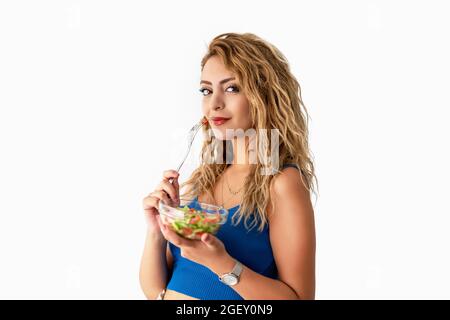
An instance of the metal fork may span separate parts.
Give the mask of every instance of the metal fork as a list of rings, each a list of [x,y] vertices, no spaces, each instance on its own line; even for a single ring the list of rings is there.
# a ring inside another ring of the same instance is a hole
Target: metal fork
[[[176,170],[178,173],[184,163],[191,149],[192,144],[199,129],[205,124],[204,120],[200,121],[200,122],[195,124],[190,130],[188,134],[188,148],[186,153],[183,159],[177,168],[177,170]],[[173,182],[173,178],[170,178],[169,181],[171,183]]]

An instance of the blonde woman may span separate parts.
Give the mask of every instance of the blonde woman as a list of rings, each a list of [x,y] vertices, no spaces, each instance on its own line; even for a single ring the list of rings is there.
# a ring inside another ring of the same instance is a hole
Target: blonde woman
[[[251,33],[227,33],[216,36],[211,42],[201,64],[202,113],[207,122],[203,129],[204,133],[213,131],[211,139],[205,139],[201,155],[202,163],[180,187],[178,180],[178,171],[166,170],[158,187],[144,199],[143,203],[148,225],[147,235],[140,270],[140,286],[148,299],[228,299],[315,299],[315,230],[314,213],[310,197],[311,192],[315,192],[317,181],[308,142],[308,114],[302,101],[299,83],[291,73],[287,60],[275,46]],[[160,224],[157,208],[160,200],[179,202],[180,189],[184,190],[181,196],[207,203],[218,204],[229,210],[229,218],[216,235],[203,234],[200,241],[185,239]],[[263,149],[251,141],[262,141],[257,134],[253,140],[246,135],[228,135],[231,130],[253,130],[272,135],[268,130],[276,129],[277,139],[267,139],[269,148]],[[232,153],[232,161],[210,161],[211,145],[219,145]],[[257,162],[249,155],[256,152],[259,157]],[[260,161],[264,156],[271,157],[271,161]],[[274,160],[273,146],[276,141],[276,151]]]

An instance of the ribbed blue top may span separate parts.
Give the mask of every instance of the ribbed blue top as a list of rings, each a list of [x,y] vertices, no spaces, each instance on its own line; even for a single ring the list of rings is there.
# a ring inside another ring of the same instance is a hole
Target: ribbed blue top
[[[269,235],[269,227],[267,223],[262,232],[258,231],[258,226],[248,229],[245,227],[244,218],[236,225],[232,225],[232,218],[240,206],[236,206],[229,209],[229,214],[226,222],[219,230],[216,235],[224,244],[227,251],[231,256],[239,261],[252,270],[270,278],[276,279],[278,275],[272,251]],[[243,298],[235,291],[231,287],[226,285],[219,281],[218,276],[206,267],[181,256],[179,248],[171,243],[169,245],[173,258],[173,272],[167,288],[202,300],[242,300]],[[199,208],[198,201],[198,196],[190,203],[189,207]],[[297,168],[296,164],[285,164],[283,168],[291,166]],[[252,215],[247,224],[251,225],[254,218]]]

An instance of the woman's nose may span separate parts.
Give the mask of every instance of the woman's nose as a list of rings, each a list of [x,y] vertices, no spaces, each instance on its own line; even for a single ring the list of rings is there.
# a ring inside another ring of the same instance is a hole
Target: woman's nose
[[[213,108],[214,111],[223,109],[224,107],[224,105],[222,104],[215,104]]]
[[[211,104],[212,108],[214,111],[223,109],[224,107],[224,101],[219,98],[218,98],[211,100]]]
[[[225,103],[222,96],[219,94],[221,93],[217,94],[213,93],[210,100],[212,110],[214,110],[214,111],[223,109],[225,107]]]

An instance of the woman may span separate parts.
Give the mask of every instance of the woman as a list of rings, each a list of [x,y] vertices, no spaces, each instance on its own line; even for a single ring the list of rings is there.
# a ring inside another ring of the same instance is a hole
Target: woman
[[[254,34],[225,33],[215,37],[210,44],[201,64],[200,91],[203,95],[202,112],[207,121],[203,132],[213,132],[211,139],[203,141],[202,163],[180,187],[178,181],[178,171],[166,170],[158,187],[144,199],[143,203],[148,225],[148,229],[140,271],[141,288],[148,299],[277,299],[315,299],[315,234],[314,211],[309,197],[317,182],[308,143],[308,115],[301,98],[300,86],[290,71],[288,62],[277,48]],[[161,225],[157,209],[159,200],[179,201],[180,189],[187,187],[181,197],[194,198],[200,202],[218,204],[229,210],[229,218],[216,235],[203,234],[200,240],[187,240]],[[215,143],[232,152],[232,161],[210,162],[210,147]],[[229,134],[229,132],[245,132],[250,129],[262,132],[272,137],[276,131],[277,139],[262,139],[257,135]],[[269,141],[269,148],[261,148],[261,141]],[[265,157],[272,161],[260,161]],[[254,161],[256,152],[259,161]]]

